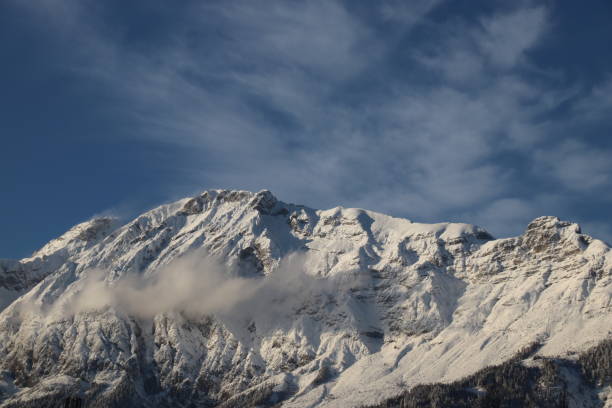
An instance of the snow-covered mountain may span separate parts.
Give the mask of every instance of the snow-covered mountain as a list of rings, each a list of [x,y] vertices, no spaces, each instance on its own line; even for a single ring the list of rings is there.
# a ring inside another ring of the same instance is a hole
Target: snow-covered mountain
[[[93,406],[214,406],[353,407],[378,403],[418,384],[455,381],[490,365],[503,363],[534,342],[541,344],[536,356],[571,357],[612,336],[612,254],[607,244],[582,234],[578,225],[545,216],[531,222],[521,237],[495,240],[482,228],[460,223],[422,224],[359,209],[316,210],[279,201],[269,192],[213,190],[151,210],[123,226],[108,217],[81,223],[28,258],[18,261],[0,260],[0,349],[0,406],[12,407],[66,404]],[[597,391],[603,399],[611,390],[605,384]],[[592,406],[575,398],[573,406]]]

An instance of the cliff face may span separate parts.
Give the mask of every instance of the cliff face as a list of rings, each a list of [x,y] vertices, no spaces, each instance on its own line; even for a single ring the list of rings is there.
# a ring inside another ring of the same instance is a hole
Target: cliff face
[[[536,218],[519,237],[495,240],[481,228],[465,224],[420,224],[360,209],[336,208],[322,211],[278,201],[271,193],[215,190],[151,210],[122,227],[110,219],[97,219],[78,225],[25,260],[0,262],[0,283],[8,305],[0,315],[0,400],[4,406],[51,406],[68,401],[82,401],[89,406],[229,406],[346,407],[377,403],[419,383],[452,381],[508,359],[535,340],[543,344],[538,354],[571,356],[612,335],[612,256],[606,243],[581,234],[579,226],[551,217]]]

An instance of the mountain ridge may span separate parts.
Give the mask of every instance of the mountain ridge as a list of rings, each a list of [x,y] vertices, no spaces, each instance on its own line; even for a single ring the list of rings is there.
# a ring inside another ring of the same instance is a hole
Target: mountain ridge
[[[451,381],[508,358],[535,339],[543,343],[542,355],[577,352],[609,336],[612,257],[608,245],[581,233],[579,226],[550,216],[535,218],[521,236],[495,240],[481,227],[457,223],[423,224],[362,209],[334,208],[322,211],[279,201],[268,191],[208,190],[201,194],[152,209],[120,227],[110,217],[79,224],[23,261],[0,261],[2,276],[25,277],[22,283],[12,285],[17,296],[0,315],[0,354],[7,384],[0,386],[2,406],[14,406],[42,396],[77,397],[95,406],[113,406],[121,401],[136,405],[230,405],[245,398],[263,405],[304,406],[357,406],[399,394],[405,386],[437,380]],[[94,270],[104,270],[104,282],[110,286],[135,275],[152,279],[197,249],[223,260],[223,271],[251,282],[271,282],[288,271],[283,260],[295,253],[304,253],[307,259],[296,269],[304,269],[309,283],[322,281],[336,289],[318,293],[319,285],[306,286],[308,297],[291,288],[257,293],[245,301],[256,310],[267,310],[274,305],[261,294],[296,299],[272,321],[266,320],[265,312],[245,323],[206,315],[193,318],[173,309],[147,319],[131,317],[115,305],[105,305],[98,310],[80,311],[72,316],[42,314],[38,311],[67,301],[82,292]]]

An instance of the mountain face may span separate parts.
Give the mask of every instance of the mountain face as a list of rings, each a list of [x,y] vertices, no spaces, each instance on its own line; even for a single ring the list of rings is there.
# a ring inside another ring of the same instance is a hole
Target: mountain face
[[[97,218],[74,227],[60,237],[53,240],[30,257],[19,261],[6,259],[0,259],[0,310],[5,308],[14,300],[38,283],[46,276],[65,266],[79,252],[97,243],[118,226],[116,220],[109,218]]]
[[[517,352],[535,344],[539,346],[517,363],[528,368],[547,358],[574,359],[612,336],[612,254],[606,243],[582,234],[578,225],[545,216],[531,222],[522,236],[495,240],[481,227],[457,223],[421,224],[360,209],[316,210],[279,201],[269,192],[210,190],[198,196],[155,208],[123,226],[108,217],[81,223],[28,258],[18,261],[0,260],[0,378],[0,407],[82,406],[93,407],[130,406],[213,406],[354,407],[378,404],[420,384],[457,382],[489,366],[516,362]],[[569,406],[603,406],[612,403],[612,394],[604,365],[602,380],[595,385],[589,398],[569,395]],[[568,368],[565,383],[574,381]]]

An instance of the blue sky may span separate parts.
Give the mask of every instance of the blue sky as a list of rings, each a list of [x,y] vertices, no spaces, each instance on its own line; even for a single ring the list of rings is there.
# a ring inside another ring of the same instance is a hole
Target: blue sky
[[[460,221],[479,224],[498,237],[519,234],[530,220],[541,215],[554,215],[580,223],[588,234],[611,241],[612,161],[612,5],[608,0],[576,1],[463,1],[453,0],[379,1],[228,1],[10,0],[0,3],[0,126],[1,144],[0,257],[23,257],[73,225],[100,213],[130,217],[156,205],[212,188],[271,189],[281,200],[322,208],[338,205],[362,207],[425,222]]]

